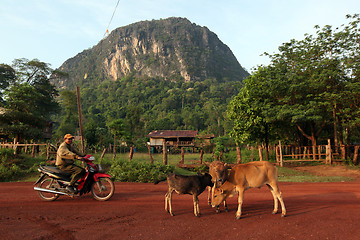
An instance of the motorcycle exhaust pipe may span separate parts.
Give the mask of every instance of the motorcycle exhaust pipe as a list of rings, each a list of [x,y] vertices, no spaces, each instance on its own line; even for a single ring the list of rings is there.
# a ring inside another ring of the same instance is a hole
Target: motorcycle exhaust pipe
[[[73,196],[70,194],[58,191],[56,191],[48,189],[36,187],[34,187],[34,190],[37,191],[47,192],[56,194],[60,194],[64,195]]]

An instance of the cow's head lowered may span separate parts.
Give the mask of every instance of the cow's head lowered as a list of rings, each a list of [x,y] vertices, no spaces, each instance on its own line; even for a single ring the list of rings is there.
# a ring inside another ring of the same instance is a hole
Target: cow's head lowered
[[[212,197],[211,202],[212,207],[218,207],[226,198],[230,196],[230,192],[226,191],[221,187],[220,188],[216,188],[214,189]]]

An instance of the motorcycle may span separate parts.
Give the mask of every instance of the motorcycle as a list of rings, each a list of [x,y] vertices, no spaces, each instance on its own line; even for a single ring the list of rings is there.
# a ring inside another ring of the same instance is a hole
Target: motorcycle
[[[110,175],[101,172],[101,166],[93,163],[95,159],[92,155],[87,155],[82,159],[86,164],[85,173],[75,184],[76,191],[74,194],[65,188],[70,184],[71,174],[63,172],[58,168],[54,166],[50,166],[40,165],[38,168],[40,175],[39,179],[34,183],[34,190],[37,191],[41,199],[45,201],[54,201],[61,195],[66,195],[71,197],[80,196],[89,192],[91,192],[94,199],[101,201],[105,201],[111,198],[115,191],[115,187]]]

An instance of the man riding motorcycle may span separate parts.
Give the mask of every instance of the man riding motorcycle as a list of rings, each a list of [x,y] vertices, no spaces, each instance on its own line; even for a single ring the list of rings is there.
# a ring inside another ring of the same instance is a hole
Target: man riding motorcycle
[[[76,193],[77,190],[74,186],[75,182],[79,179],[85,174],[85,170],[82,168],[74,164],[74,160],[76,159],[80,160],[86,155],[84,154],[79,152],[72,144],[72,142],[74,138],[71,134],[66,134],[64,137],[64,142],[60,144],[60,145],[57,151],[57,155],[55,165],[64,172],[70,173],[71,175],[71,180],[69,185],[66,189],[72,193]]]

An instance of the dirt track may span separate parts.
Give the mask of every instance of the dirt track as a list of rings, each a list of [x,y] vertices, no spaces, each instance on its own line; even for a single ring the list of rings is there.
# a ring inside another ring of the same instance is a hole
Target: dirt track
[[[99,202],[92,199],[91,194],[72,199],[68,197],[62,196],[54,202],[45,202],[41,200],[33,189],[32,183],[0,183],[0,231],[3,239],[141,239],[235,239],[301,239],[359,239],[360,233],[360,181],[337,183],[280,183],[288,213],[287,217],[281,219],[280,214],[272,215],[273,202],[271,194],[266,187],[259,189],[250,189],[245,193],[242,219],[235,221],[235,213],[237,206],[237,197],[230,198],[228,202],[230,211],[216,214],[214,210],[207,205],[207,193],[200,194],[200,208],[202,216],[198,218],[193,215],[192,197],[188,195],[173,195],[173,209],[175,216],[171,217],[164,209],[164,195],[167,189],[166,183],[161,183],[157,185],[133,183],[116,183],[116,190],[113,198],[106,202]]]

